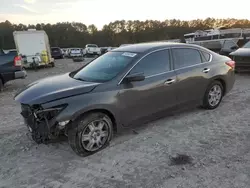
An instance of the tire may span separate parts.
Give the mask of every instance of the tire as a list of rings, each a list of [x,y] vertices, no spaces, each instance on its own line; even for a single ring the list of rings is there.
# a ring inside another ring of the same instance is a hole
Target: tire
[[[51,67],[55,67],[55,63],[53,62],[49,63],[51,64]]]
[[[224,89],[222,83],[218,81],[215,81],[211,83],[208,87],[204,96],[203,101],[203,108],[213,110],[211,109],[216,109],[220,104],[223,97],[224,91]],[[212,95],[213,91],[217,94],[214,94],[214,100],[212,99],[211,98],[210,92]],[[217,89],[215,90],[215,87]],[[218,91],[216,92],[214,91],[216,91]],[[212,101],[214,102],[211,102]]]
[[[71,147],[76,154],[80,156],[85,157],[93,154],[107,147],[113,136],[113,124],[111,120],[106,114],[102,113],[91,113],[84,116],[73,122],[72,121],[72,126],[68,131],[68,140]],[[85,141],[82,141],[83,134],[85,134]],[[101,127],[100,122],[102,122],[102,130]]]
[[[0,78],[0,92],[2,92],[4,88],[3,80]]]

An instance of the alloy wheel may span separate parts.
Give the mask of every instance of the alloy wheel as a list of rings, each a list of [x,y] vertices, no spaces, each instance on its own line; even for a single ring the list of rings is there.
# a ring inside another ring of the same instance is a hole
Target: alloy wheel
[[[214,85],[210,90],[208,96],[208,100],[210,105],[214,107],[214,106],[218,105],[222,97],[222,88],[218,85]]]
[[[82,131],[81,138],[83,148],[88,151],[96,151],[102,147],[106,142],[109,136],[109,129],[108,122],[107,122],[103,119],[99,120],[97,120],[93,121],[87,125],[85,129]]]

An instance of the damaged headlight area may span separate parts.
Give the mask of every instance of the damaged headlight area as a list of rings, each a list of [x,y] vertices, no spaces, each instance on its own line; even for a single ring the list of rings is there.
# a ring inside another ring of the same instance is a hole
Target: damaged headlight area
[[[54,139],[58,137],[62,129],[65,127],[65,123],[62,125],[64,125],[64,126],[60,125],[63,124],[58,122],[56,120],[56,116],[63,110],[67,107],[67,104],[65,104],[57,106],[51,108],[43,109],[41,105],[35,105],[31,106],[23,104],[21,106],[22,110],[21,114],[24,118],[24,120],[28,127],[31,133],[33,140],[37,143],[47,143],[49,140]]]

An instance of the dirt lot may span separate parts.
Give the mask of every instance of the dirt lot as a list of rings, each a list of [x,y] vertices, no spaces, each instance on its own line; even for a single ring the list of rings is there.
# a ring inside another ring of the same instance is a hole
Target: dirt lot
[[[110,147],[90,157],[82,158],[76,156],[66,142],[56,143],[48,145],[37,145],[26,136],[27,131],[20,114],[20,106],[12,100],[17,89],[40,78],[70,71],[79,67],[82,63],[74,63],[69,60],[59,60],[54,68],[43,69],[36,72],[32,71],[28,72],[28,77],[24,80],[18,80],[8,83],[4,92],[0,94],[0,187],[12,188],[17,187],[45,188],[89,187],[120,188],[125,187],[144,188],[206,188],[229,188],[250,187],[250,105],[250,75],[237,75],[237,79],[234,89],[224,99],[220,107],[213,111],[207,111],[200,109],[191,109],[175,115],[145,125],[133,131],[127,132],[115,138]],[[191,163],[180,165],[171,165],[170,158],[178,153],[187,155],[192,158]]]

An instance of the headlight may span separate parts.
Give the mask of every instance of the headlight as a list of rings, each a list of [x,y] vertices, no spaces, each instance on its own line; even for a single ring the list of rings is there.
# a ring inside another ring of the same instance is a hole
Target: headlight
[[[34,112],[34,115],[38,117],[42,116],[46,116],[48,120],[49,120],[55,117],[56,116],[63,110],[67,107],[67,104],[62,104],[64,105],[60,105],[45,109],[40,109]]]

